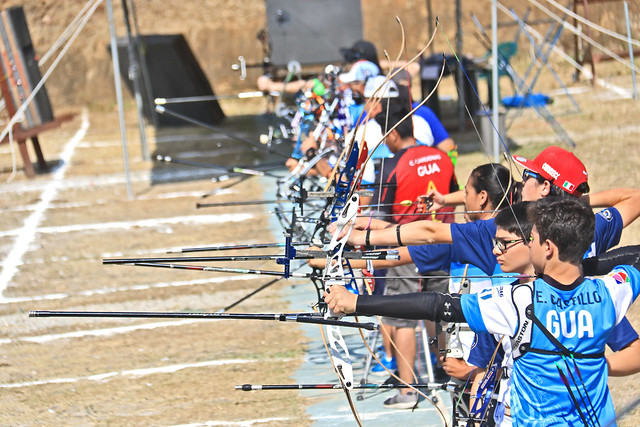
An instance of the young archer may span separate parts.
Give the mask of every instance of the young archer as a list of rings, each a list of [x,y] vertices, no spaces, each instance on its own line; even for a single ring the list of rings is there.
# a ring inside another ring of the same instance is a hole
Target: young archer
[[[622,266],[616,268],[604,279],[584,278],[581,266],[582,257],[592,242],[594,230],[594,215],[590,208],[573,198],[548,198],[534,203],[529,212],[533,225],[529,247],[531,263],[539,277],[532,284],[499,286],[487,289],[477,294],[457,295],[426,293],[391,296],[353,295],[343,287],[333,286],[325,295],[325,300],[334,312],[384,315],[440,321],[465,322],[476,332],[506,335],[512,339],[514,348],[513,382],[511,405],[515,425],[540,423],[564,425],[593,424],[594,420],[602,426],[616,419],[608,389],[604,347],[611,330],[623,317],[632,302],[640,292],[640,273],[636,267]],[[579,383],[570,383],[565,379],[579,368],[581,375]],[[588,396],[579,400],[575,399],[578,389]],[[526,304],[515,303],[528,297],[531,302]]]

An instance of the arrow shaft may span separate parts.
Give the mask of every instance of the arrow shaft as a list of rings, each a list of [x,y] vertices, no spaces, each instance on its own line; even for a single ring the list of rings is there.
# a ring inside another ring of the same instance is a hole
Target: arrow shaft
[[[235,386],[235,390],[248,391],[275,390],[308,390],[331,389],[343,389],[342,384],[244,384]],[[453,384],[447,383],[437,383],[426,383],[409,385],[405,384],[361,384],[353,385],[353,389],[390,389],[413,388],[435,390],[439,389],[453,391],[461,391],[460,387],[457,387]]]
[[[94,318],[98,317],[103,318],[168,318],[173,319],[177,318],[218,319],[255,320],[268,320],[286,322],[293,322],[336,326],[358,328],[370,330],[378,330],[378,325],[372,322],[351,322],[324,318],[320,315],[315,313],[236,313],[210,312],[206,313],[188,312],[184,313],[176,312],[103,312],[81,311],[30,311],[29,317],[71,317]]]
[[[263,200],[247,201],[231,202],[209,203],[198,203],[196,208],[217,207],[240,206],[262,205],[266,204],[289,203],[295,203],[294,201],[286,199],[277,199],[275,200]]]
[[[151,263],[147,262],[136,262],[127,264],[128,265],[162,268],[168,268],[186,270],[188,270],[218,272],[244,274],[253,274],[277,276],[284,276],[284,272],[279,271],[233,268],[222,267],[202,266],[198,266],[178,264]],[[315,276],[310,273],[292,273],[289,277],[300,278],[311,278]]]
[[[211,251],[236,250],[249,249],[256,249],[278,247],[282,247],[286,246],[286,243],[265,243],[261,244],[252,244],[238,245],[216,246],[202,247],[186,248],[178,249],[180,250],[169,251],[166,253],[186,253],[190,252]],[[307,242],[302,242],[292,243],[293,246],[309,246],[314,243],[309,241]]]
[[[204,122],[194,119],[190,117],[167,109],[159,105],[156,105],[155,110],[161,114],[166,114],[190,123],[206,128],[223,135],[231,139],[239,141],[266,152],[272,153],[283,158],[288,158],[288,156],[273,150],[266,148],[259,143],[245,139]]]
[[[315,250],[295,250],[291,258],[287,258],[287,254],[279,255],[252,255],[230,256],[189,257],[172,257],[150,258],[113,258],[103,259],[103,264],[125,264],[148,263],[196,262],[243,261],[268,260],[282,261],[296,259],[312,259],[325,258],[328,252]],[[350,252],[344,252],[344,258],[350,259],[373,260],[399,260],[398,251],[392,250],[384,251]]]

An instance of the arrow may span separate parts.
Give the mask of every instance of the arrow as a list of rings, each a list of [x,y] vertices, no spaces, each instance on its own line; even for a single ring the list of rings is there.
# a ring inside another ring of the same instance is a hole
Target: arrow
[[[294,322],[312,324],[328,325],[375,330],[379,328],[378,324],[371,322],[351,322],[329,319],[324,319],[321,314],[313,313],[228,313],[217,312],[213,313],[185,312],[104,312],[78,311],[29,311],[29,317],[66,317],[135,318],[169,318],[173,319],[178,318],[225,319],[271,320],[285,322]]]
[[[109,258],[103,259],[103,264],[125,264],[150,263],[183,262],[198,262],[221,261],[243,261],[266,260],[282,261],[288,259],[309,259],[326,258],[328,251],[306,250],[293,250],[292,258],[289,258],[284,255],[252,255],[230,256],[192,257],[173,257],[151,258]],[[398,250],[386,250],[384,251],[350,252],[344,252],[344,257],[349,259],[380,260],[399,260]]]

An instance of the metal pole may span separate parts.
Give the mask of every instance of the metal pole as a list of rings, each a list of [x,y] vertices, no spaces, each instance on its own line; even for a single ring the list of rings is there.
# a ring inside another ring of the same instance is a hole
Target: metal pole
[[[426,4],[427,6],[427,11],[428,29],[429,33],[427,34],[432,34],[434,31],[433,25],[434,25],[432,6],[431,0],[427,0]],[[430,48],[431,55],[435,53],[435,48],[433,43]]]
[[[129,66],[128,75],[133,84],[138,115],[138,119],[141,142],[141,150],[143,160],[148,161],[150,160],[149,150],[147,144],[143,113],[143,104],[140,81],[140,67],[138,63],[138,59],[135,52],[136,49],[131,32],[130,20],[128,11],[127,0],[122,0],[122,5],[124,14],[127,37],[128,48]]]
[[[150,77],[146,61],[146,46],[140,34],[134,1],[130,0],[130,4],[131,14],[135,36],[134,38],[136,50],[141,61],[139,62],[141,74],[141,78],[145,88],[146,100],[147,104],[149,107],[152,124],[156,129],[158,126],[158,118],[156,113],[152,106],[154,105],[153,92],[150,81]]]
[[[457,72],[456,77],[459,90],[458,110],[459,131],[466,131],[466,117],[465,112],[466,90],[466,81],[464,76],[463,67],[464,58],[463,53],[463,42],[462,19],[462,10],[461,0],[456,0],[456,20],[457,24],[456,37],[456,49],[460,57],[460,61],[457,65]]]
[[[500,159],[499,110],[499,96],[498,61],[498,36],[497,5],[497,0],[492,0],[492,8],[491,12],[492,22],[492,92],[492,120],[494,129],[493,136],[493,161],[497,163]]]
[[[107,9],[111,40],[110,44],[113,62],[114,78],[116,95],[119,113],[119,124],[120,126],[124,165],[125,170],[127,193],[129,199],[133,199],[129,168],[129,163],[125,125],[123,101],[122,96],[122,91],[119,68],[119,59],[117,47],[117,42],[114,23],[112,0],[107,0]]]
[[[628,41],[629,49],[629,55],[631,66],[632,80],[633,88],[632,92],[632,96],[634,100],[638,100],[638,95],[634,62],[634,54],[632,45],[631,40],[631,33],[629,17],[628,5],[627,1],[624,1],[624,7],[626,24]]]

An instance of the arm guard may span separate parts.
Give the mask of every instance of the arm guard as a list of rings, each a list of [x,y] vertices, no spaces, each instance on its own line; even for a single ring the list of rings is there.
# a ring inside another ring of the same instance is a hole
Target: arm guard
[[[640,270],[640,245],[633,245],[619,248],[612,250],[597,256],[585,259],[582,262],[583,270],[585,276],[594,276],[607,274],[615,267],[619,265],[630,265]]]
[[[357,300],[356,313],[364,315],[380,315],[390,317],[409,319],[424,319],[438,322],[442,321],[449,322],[466,322],[461,306],[460,294],[450,294],[431,292],[421,292],[389,296],[377,295],[359,295]]]

